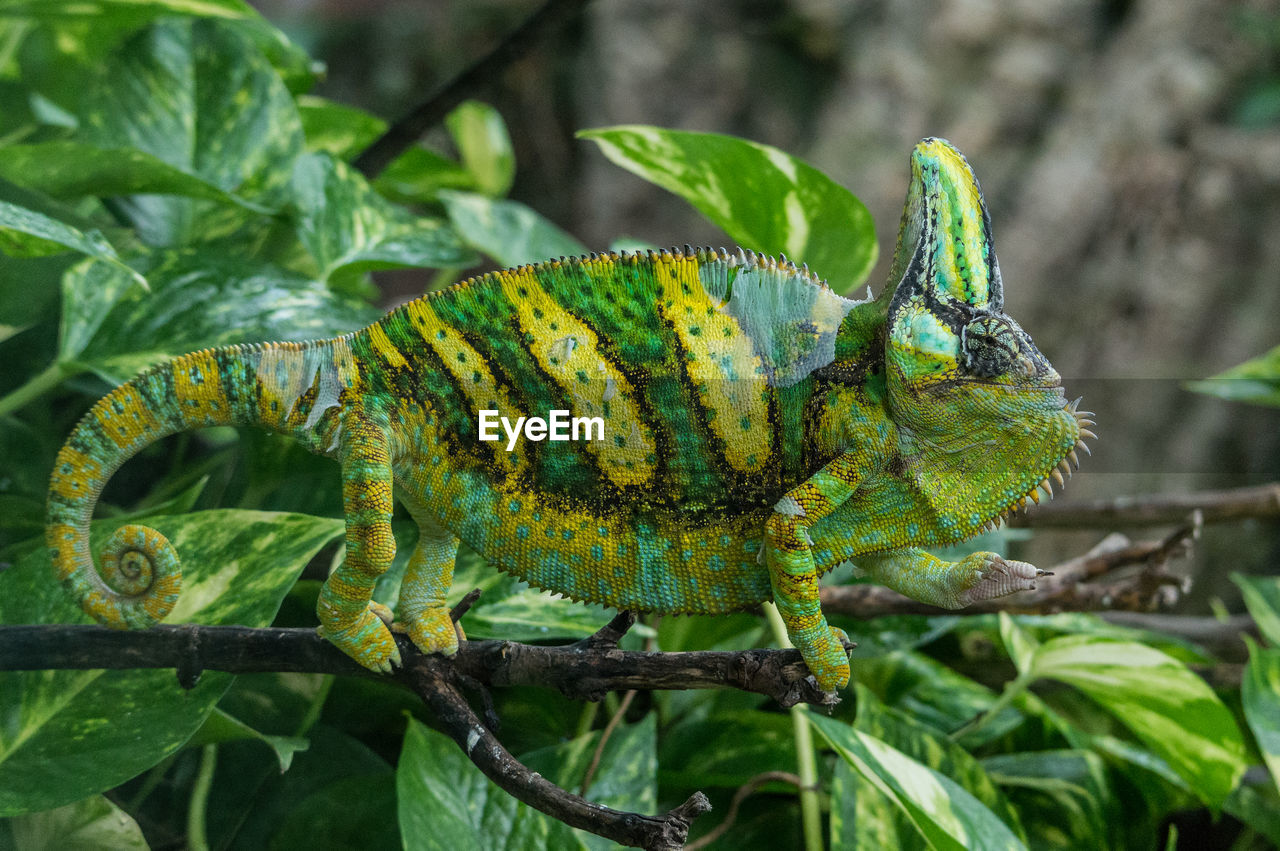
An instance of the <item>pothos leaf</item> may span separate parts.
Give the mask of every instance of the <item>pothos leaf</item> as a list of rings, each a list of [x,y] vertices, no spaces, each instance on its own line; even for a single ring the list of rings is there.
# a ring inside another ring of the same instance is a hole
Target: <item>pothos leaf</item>
[[[207,19],[164,19],[148,26],[123,45],[89,94],[81,129],[84,141],[102,148],[132,147],[218,188],[269,208],[281,206],[288,192],[290,164],[303,148],[302,127],[293,99],[271,64],[247,37],[231,25]],[[246,212],[200,199],[135,194],[117,203],[117,210],[130,219],[146,242],[172,246],[227,234],[241,225]]]
[[[828,743],[856,772],[901,809],[934,849],[1018,849],[1026,847],[1005,824],[971,794],[948,777],[911,758],[877,738],[834,719],[808,713],[808,719]]]
[[[878,256],[871,213],[853,194],[804,161],[769,146],[724,135],[669,130],[635,125],[580,131],[579,136],[597,142],[605,156],[620,166],[686,199],[742,246],[768,254],[785,254],[793,261],[806,263],[838,292],[850,292],[865,280]]]

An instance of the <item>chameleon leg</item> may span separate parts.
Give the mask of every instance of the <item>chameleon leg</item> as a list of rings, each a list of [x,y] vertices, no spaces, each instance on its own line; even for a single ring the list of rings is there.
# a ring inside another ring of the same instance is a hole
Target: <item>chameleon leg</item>
[[[446,604],[446,597],[451,585],[459,540],[429,518],[423,509],[406,499],[406,503],[419,526],[419,539],[409,561],[401,588],[399,608],[400,619],[415,645],[426,654],[436,652],[451,656],[458,652],[458,635]]]
[[[775,601],[793,643],[801,653],[821,689],[831,692],[846,685],[850,676],[848,656],[843,647],[844,633],[829,626],[821,612],[819,601],[819,580],[808,530],[818,520],[836,510],[853,493],[859,478],[857,457],[847,453],[834,460],[808,480],[790,491],[778,502],[765,527],[765,555]]]
[[[976,552],[957,562],[948,562],[919,549],[909,548],[856,558],[857,566],[876,582],[919,601],[949,609],[959,609],[974,603],[1007,595],[1018,591],[1034,589],[1036,578],[1046,573],[1025,562],[1006,560],[992,552]]]
[[[371,607],[371,594],[376,580],[390,565],[396,551],[390,524],[393,507],[392,473],[386,426],[357,405],[343,416],[339,460],[342,468],[344,513],[346,522],[346,559],[322,586],[317,609],[321,634],[362,665],[384,673],[400,663],[399,651],[379,611],[382,607]]]

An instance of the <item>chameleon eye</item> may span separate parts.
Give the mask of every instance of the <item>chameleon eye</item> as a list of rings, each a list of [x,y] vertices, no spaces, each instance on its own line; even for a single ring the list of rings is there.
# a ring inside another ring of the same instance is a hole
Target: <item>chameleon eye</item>
[[[979,316],[965,326],[962,332],[961,356],[964,369],[975,377],[990,378],[1008,374],[1018,357],[1018,344],[1016,334],[1007,324],[992,316]]]

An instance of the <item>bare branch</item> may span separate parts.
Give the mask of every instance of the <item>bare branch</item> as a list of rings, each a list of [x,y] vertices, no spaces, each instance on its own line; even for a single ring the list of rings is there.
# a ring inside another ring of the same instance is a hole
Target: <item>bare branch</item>
[[[1016,527],[1057,528],[1094,528],[1098,527],[1170,525],[1183,522],[1192,511],[1200,510],[1206,523],[1226,522],[1248,518],[1280,518],[1280,481],[1259,486],[1217,491],[1205,491],[1187,494],[1159,494],[1132,496],[1078,503],[1066,502],[1051,502],[1043,504],[1031,511],[1011,518],[1010,525]]]
[[[581,10],[587,0],[549,0],[491,50],[392,125],[354,160],[354,165],[365,177],[372,179],[382,172],[395,158],[408,149],[428,130],[437,124],[455,107],[484,90],[504,71],[523,56],[548,33]]]

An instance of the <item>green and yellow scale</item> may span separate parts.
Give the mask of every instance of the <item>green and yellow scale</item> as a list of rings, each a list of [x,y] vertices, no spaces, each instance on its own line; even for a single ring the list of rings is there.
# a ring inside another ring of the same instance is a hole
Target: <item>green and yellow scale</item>
[[[444,604],[460,539],[504,571],[576,599],[641,611],[719,614],[773,600],[822,688],[838,689],[850,676],[841,633],[828,627],[818,605],[818,576],[849,559],[873,578],[925,602],[954,607],[1033,586],[1036,568],[985,552],[947,563],[916,548],[965,540],[1022,503],[1065,464],[1089,423],[1065,400],[1056,374],[1002,307],[1002,287],[982,195],[964,158],[943,140],[928,139],[912,153],[912,177],[889,288],[878,300],[852,301],[836,294],[802,267],[755,254],[704,249],[563,259],[488,274],[410,302],[359,333],[317,343],[234,346],[187,354],[139,376],[99,401],[78,426],[56,460],[49,498],[48,540],[57,574],[94,618],[117,627],[144,627],[171,610],[181,584],[176,552],[160,534],[141,526],[124,527],[107,545],[98,574],[89,555],[88,526],[97,497],[111,472],[145,445],[176,431],[210,425],[256,425],[289,435],[341,463],[347,558],[322,589],[318,610],[322,633],[364,666],[383,671],[400,662],[389,611],[369,600],[375,582],[395,555],[390,523],[395,493],[421,528],[402,586],[398,619],[420,650],[453,653],[458,640]],[[558,411],[603,422],[603,440],[480,440],[481,410],[515,421]]]

